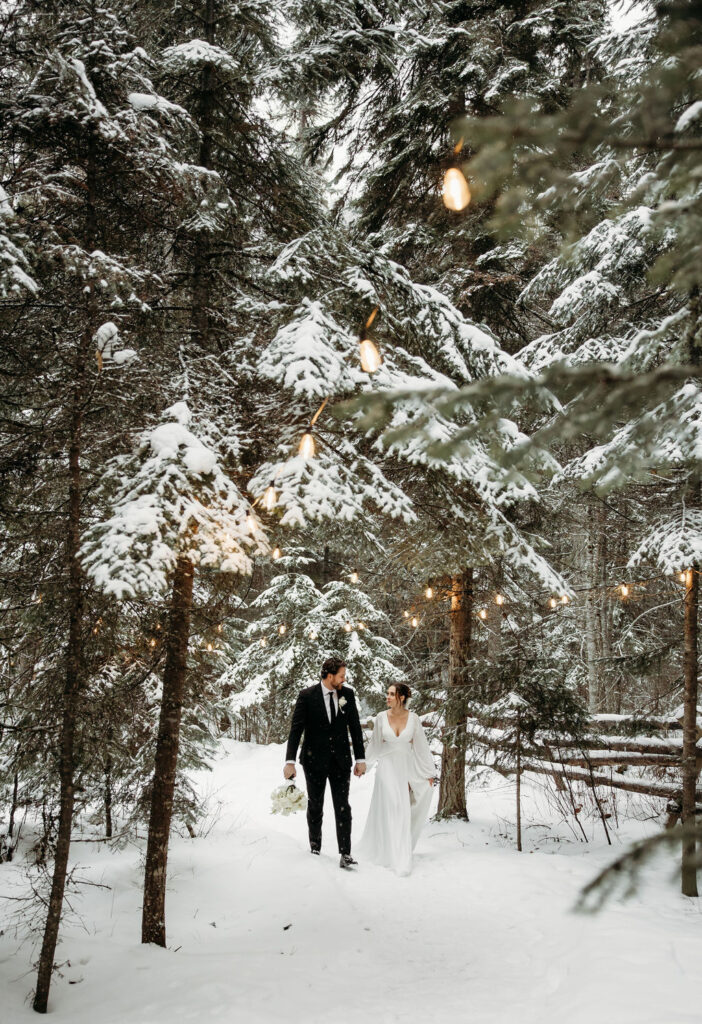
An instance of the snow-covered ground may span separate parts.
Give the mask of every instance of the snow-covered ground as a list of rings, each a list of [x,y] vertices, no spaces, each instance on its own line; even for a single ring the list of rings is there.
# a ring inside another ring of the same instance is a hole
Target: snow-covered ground
[[[609,849],[596,822],[585,823],[591,843],[577,843],[549,811],[540,780],[524,782],[526,848],[518,854],[513,843],[514,786],[495,775],[470,797],[471,823],[429,823],[419,844],[413,875],[404,879],[365,863],[353,874],[338,869],[330,806],[325,815],[325,845],[321,859],[308,854],[304,816],[271,816],[269,794],[280,781],[283,749],[228,742],[214,772],[197,778],[209,801],[208,834],[193,839],[175,837],[171,845],[167,913],[168,950],[139,945],[142,849],[132,845],[116,853],[92,842],[74,845],[79,877],[107,887],[86,886],[72,901],[74,912],[64,924],[57,958],[64,965],[52,984],[51,1018],[76,1024],[168,1024],[179,1022],[350,1024],[454,1021],[475,1024],[699,1024],[702,1018],[699,984],[702,955],[702,906],[679,895],[662,866],[632,900],[613,902],[594,918],[571,913],[578,889],[631,838],[659,825],[626,822]],[[7,904],[0,904],[0,1020],[5,1024],[35,1020],[29,997],[36,947],[8,921]],[[356,837],[361,835],[373,778],[351,781]],[[25,885],[21,864],[0,865],[0,892],[17,896]]]

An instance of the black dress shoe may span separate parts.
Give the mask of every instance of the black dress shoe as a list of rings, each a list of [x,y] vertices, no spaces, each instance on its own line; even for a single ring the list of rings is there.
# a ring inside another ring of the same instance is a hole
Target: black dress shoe
[[[341,854],[340,859],[340,868],[350,870],[357,865],[358,862],[349,854]]]
[[[315,848],[311,848],[310,853],[311,851],[311,854],[319,856],[320,854],[320,849]]]

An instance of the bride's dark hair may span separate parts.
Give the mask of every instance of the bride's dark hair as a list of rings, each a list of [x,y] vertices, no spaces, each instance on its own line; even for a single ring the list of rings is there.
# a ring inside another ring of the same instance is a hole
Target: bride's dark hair
[[[410,686],[403,682],[393,684],[396,693],[396,697],[405,699],[402,700],[402,706],[406,705],[411,695]]]

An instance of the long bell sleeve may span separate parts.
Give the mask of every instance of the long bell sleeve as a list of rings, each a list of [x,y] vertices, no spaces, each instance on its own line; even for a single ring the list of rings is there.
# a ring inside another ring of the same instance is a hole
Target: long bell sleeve
[[[415,770],[418,776],[425,779],[436,778],[436,769],[434,761],[425,733],[424,728],[418,716],[414,713],[414,729],[412,737],[412,743],[414,758],[414,764]]]
[[[365,752],[365,756],[366,764],[369,765],[377,761],[380,756],[383,744],[381,715],[377,715],[374,721],[374,726],[372,735]]]

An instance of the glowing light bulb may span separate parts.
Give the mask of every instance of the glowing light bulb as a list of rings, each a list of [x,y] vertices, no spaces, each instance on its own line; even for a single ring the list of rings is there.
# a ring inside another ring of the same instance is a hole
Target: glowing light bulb
[[[278,631],[281,636],[285,634],[287,632],[287,628],[285,624],[281,624],[279,627]]]
[[[263,636],[260,640],[260,646],[264,648],[267,644],[267,638]]]
[[[365,623],[363,622],[359,622],[358,624],[358,628],[361,630],[365,630],[367,627]]]
[[[251,513],[248,513],[246,517],[246,524],[248,529],[253,532],[256,528],[256,521],[254,517]]]
[[[553,609],[557,606],[557,602],[555,597],[551,597],[549,600],[549,607]]]
[[[280,548],[276,547],[273,551],[271,556],[273,560],[276,560],[280,558],[282,553]]]
[[[221,634],[223,630],[223,626],[220,624],[218,624],[216,628],[218,633],[220,633]]]
[[[410,615],[409,611],[405,610],[403,613],[404,618],[408,619],[410,616]]]
[[[570,598],[567,594],[563,594],[562,596],[561,594],[561,603],[565,605],[565,604],[569,603]]]
[[[467,182],[461,171],[457,168],[448,168],[444,176],[442,197],[445,206],[452,211],[458,212],[464,209],[471,201],[471,193]]]
[[[263,496],[262,503],[262,507],[269,512],[275,508],[277,504],[277,495],[274,486],[271,484],[266,490]]]
[[[150,641],[150,645],[152,648],[156,646],[157,642],[155,639],[151,639]]]
[[[350,581],[353,583],[357,583],[359,580],[359,576],[357,572],[353,571],[350,575]]]
[[[502,606],[504,603],[505,599],[503,595],[499,594],[498,593],[495,597],[495,602],[498,606]]]
[[[360,353],[361,367],[364,372],[371,374],[377,371],[381,364],[381,355],[376,345],[369,339],[362,339],[360,343]]]
[[[482,620],[486,620],[488,615],[487,611],[485,608],[481,608],[478,614],[479,614],[479,618]]]
[[[352,629],[352,625],[350,622],[346,622],[344,626],[344,630],[349,633]]]
[[[622,597],[626,598],[629,595],[630,589],[628,585],[621,585],[620,590]]]
[[[308,460],[314,458],[316,450],[315,442],[311,433],[305,433],[301,439],[299,449],[299,454],[303,459]]]
[[[309,635],[311,640],[315,641],[318,637],[318,633],[314,630],[312,630]]]
[[[416,629],[418,625],[418,621],[417,617],[412,617],[411,622],[411,626]]]
[[[433,588],[430,586],[428,586],[425,591],[425,595],[427,599],[431,600],[433,598],[434,594]]]

